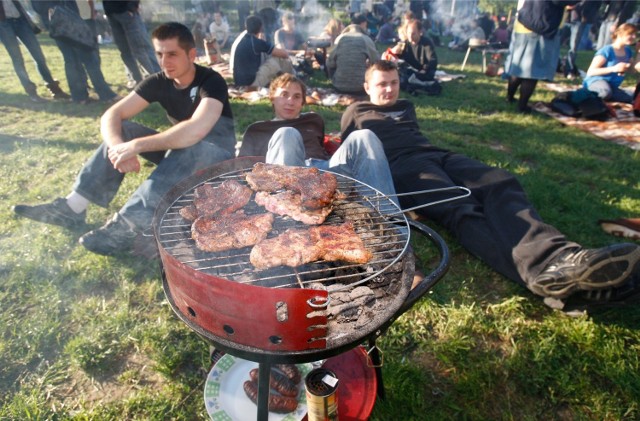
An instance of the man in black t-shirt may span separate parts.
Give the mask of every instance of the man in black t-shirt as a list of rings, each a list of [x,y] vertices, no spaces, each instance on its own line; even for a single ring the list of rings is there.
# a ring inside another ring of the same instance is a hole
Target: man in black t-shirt
[[[465,156],[433,146],[420,130],[414,106],[407,100],[399,99],[399,78],[396,64],[386,61],[378,61],[366,71],[364,87],[371,101],[353,103],[346,109],[341,122],[341,135],[343,139],[355,130],[370,129],[382,142],[397,193],[404,193],[460,186],[470,189],[471,196],[422,208],[418,213],[440,224],[453,233],[462,246],[500,273],[544,298],[544,302],[551,307],[565,310],[588,309],[598,306],[626,304],[640,300],[640,246],[629,243],[616,244],[598,249],[586,249],[568,239],[554,227],[543,222],[514,175]],[[402,196],[400,201],[403,208],[427,204],[444,198],[441,193]]]
[[[59,198],[50,203],[34,206],[16,205],[13,210],[19,215],[43,222],[71,228],[84,227],[87,208],[90,202],[106,208],[115,196],[126,173],[140,171],[140,156],[157,165],[153,172],[138,188],[111,220],[100,228],[84,234],[79,241],[87,249],[98,254],[111,255],[130,250],[143,231],[148,231],[157,204],[164,194],[179,181],[201,169],[234,156],[235,149],[235,133],[227,86],[221,75],[211,69],[195,65],[196,50],[193,37],[188,28],[178,23],[166,23],[153,31],[152,40],[162,71],[146,78],[130,94],[107,110],[101,118],[101,131],[103,142],[78,175],[71,193],[65,198]],[[172,126],[165,131],[159,132],[129,120],[140,113],[155,101],[165,109]]]

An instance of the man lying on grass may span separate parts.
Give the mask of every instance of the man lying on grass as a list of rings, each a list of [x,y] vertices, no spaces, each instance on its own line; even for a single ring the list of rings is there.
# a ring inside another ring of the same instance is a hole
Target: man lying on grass
[[[341,123],[342,138],[356,130],[371,129],[382,142],[388,160],[396,191],[401,193],[463,185],[471,190],[471,195],[466,198],[423,208],[416,212],[433,220],[452,232],[465,248],[498,272],[543,297],[547,305],[567,311],[630,303],[640,299],[640,246],[628,243],[617,244],[597,249],[584,249],[578,244],[569,240],[555,228],[543,222],[514,175],[459,154],[433,146],[420,131],[414,106],[410,101],[399,98],[399,78],[396,64],[386,61],[379,61],[367,69],[364,87],[371,100],[351,104],[343,115]],[[437,195],[423,195],[402,196],[401,203],[403,209],[438,200]]]
[[[168,23],[160,26],[152,32],[152,41],[162,71],[146,78],[127,96],[108,109],[101,118],[102,143],[80,172],[70,194],[65,198],[59,198],[50,203],[35,206],[17,205],[13,208],[16,214],[39,221],[69,228],[85,227],[86,208],[91,203],[106,207],[117,193],[126,173],[140,171],[140,156],[157,165],[154,171],[138,188],[114,217],[103,226],[81,236],[79,242],[90,251],[105,255],[127,252],[133,247],[134,240],[150,227],[154,211],[161,197],[176,183],[200,169],[233,157],[235,144],[234,127],[226,81],[212,69],[195,65],[196,50],[192,34],[183,24]],[[174,125],[161,133],[128,120],[144,111],[152,102],[158,102],[166,110],[168,119]]]

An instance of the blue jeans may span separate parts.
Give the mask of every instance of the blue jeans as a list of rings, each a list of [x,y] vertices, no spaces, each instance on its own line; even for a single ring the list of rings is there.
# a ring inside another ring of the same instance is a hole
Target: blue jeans
[[[588,33],[592,24],[590,24],[578,21],[569,24],[571,31],[569,41],[569,49],[567,55],[567,68],[566,72],[575,75],[579,74],[578,68],[576,64],[576,55],[584,33]]]
[[[0,22],[0,40],[4,45],[12,61],[15,72],[19,79],[22,86],[28,93],[34,91],[36,86],[29,78],[18,42],[18,38],[27,49],[34,60],[38,71],[43,79],[46,83],[54,83],[54,80],[46,63],[46,60],[39,43],[24,16],[17,19],[9,18]]]
[[[63,56],[66,75],[70,90],[71,96],[73,101],[82,101],[88,99],[88,95],[87,73],[91,81],[94,89],[101,100],[108,100],[113,98],[117,95],[106,82],[100,67],[100,58],[98,49],[89,49],[77,46],[71,42],[59,39],[54,39]]]
[[[625,91],[618,87],[614,87],[605,80],[600,79],[592,82],[588,85],[587,90],[594,92],[601,98],[606,101],[620,102],[627,103],[632,103],[633,97]]]
[[[330,170],[348,176],[366,184],[391,197],[394,202],[398,204],[390,171],[381,142],[373,132],[367,129],[354,131],[346,138],[338,149],[329,160],[309,159],[305,161],[305,150],[302,136],[298,130],[290,127],[281,127],[271,137],[266,158],[266,163],[294,166],[311,166],[321,169]]]
[[[156,58],[154,49],[150,42],[148,34],[142,18],[138,13],[128,12],[106,15],[111,27],[114,41],[120,52],[123,61],[126,67],[128,72],[138,84],[143,78],[142,74],[137,63],[149,74],[157,73],[161,70]]]
[[[234,156],[235,136],[233,120],[226,117],[221,117],[207,136],[193,146],[181,149],[143,153],[142,157],[157,165],[153,172],[137,189],[118,212],[130,225],[141,231],[150,228],[155,208],[165,193],[181,180],[193,174],[197,171]],[[77,176],[73,190],[97,205],[106,207],[115,196],[125,176],[114,168],[108,157],[108,149],[103,142]],[[156,130],[125,120],[122,125],[123,138],[127,141],[140,137],[156,134]]]

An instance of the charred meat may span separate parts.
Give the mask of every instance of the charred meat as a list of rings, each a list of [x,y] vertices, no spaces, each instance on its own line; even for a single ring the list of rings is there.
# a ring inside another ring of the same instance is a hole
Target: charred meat
[[[337,180],[335,176],[329,173],[321,172],[316,168],[310,167],[295,167],[261,163],[256,163],[251,171],[246,175],[246,179],[251,188],[256,191],[260,191],[275,192],[281,190],[289,190],[301,195],[301,206],[307,209],[320,209],[329,206],[333,201],[337,186]]]
[[[308,225],[319,225],[323,223],[332,210],[332,206],[329,206],[317,209],[307,209],[302,206],[302,200],[301,195],[290,191],[284,191],[272,194],[263,191],[255,193],[255,203],[262,206],[268,211],[281,216],[287,216],[295,220]]]
[[[255,245],[264,239],[271,230],[274,219],[274,215],[270,213],[255,215],[247,215],[241,210],[229,215],[225,215],[215,219],[202,217],[198,217],[192,225],[192,237],[195,241],[196,245],[200,250],[213,252],[217,252],[251,246]]]
[[[244,207],[249,201],[253,192],[249,188],[235,180],[226,180],[216,187],[209,184],[204,184],[198,187],[194,191],[194,199],[193,204],[185,206],[179,211],[181,216],[187,220],[194,221],[199,217],[214,218],[223,215],[230,214]]]
[[[371,252],[365,248],[364,244],[355,231],[350,221],[340,225],[332,225],[316,226],[306,229],[290,229],[276,237],[264,240],[254,246],[250,254],[250,261],[257,269],[265,269],[278,266],[284,266],[295,267],[318,260],[333,261],[343,261],[351,263],[364,264],[371,260],[373,256]]]

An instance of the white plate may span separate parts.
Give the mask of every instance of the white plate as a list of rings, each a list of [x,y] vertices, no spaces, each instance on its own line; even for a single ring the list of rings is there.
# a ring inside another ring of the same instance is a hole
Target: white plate
[[[226,353],[215,364],[208,375],[204,390],[204,399],[207,412],[213,421],[249,421],[257,419],[257,406],[246,395],[243,388],[243,383],[249,379],[249,372],[254,368],[258,368],[258,363],[237,358]],[[304,379],[306,375],[312,368],[312,364],[302,364],[297,366],[301,373],[302,380],[299,385],[298,406],[295,411],[287,414],[269,413],[268,421],[300,421],[307,413]]]

